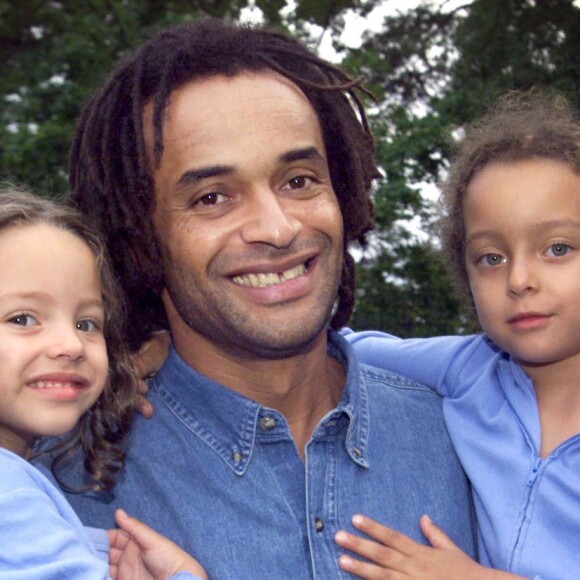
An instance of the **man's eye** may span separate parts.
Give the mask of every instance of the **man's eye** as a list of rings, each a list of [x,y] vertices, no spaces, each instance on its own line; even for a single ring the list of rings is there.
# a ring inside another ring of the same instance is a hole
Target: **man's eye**
[[[9,323],[20,326],[34,326],[38,324],[37,320],[32,316],[28,314],[18,314],[8,319]]]
[[[308,186],[313,182],[312,178],[306,176],[298,175],[289,180],[287,184],[289,188],[294,190],[301,189]]]
[[[552,257],[560,257],[568,254],[572,249],[570,246],[564,243],[557,243],[551,245],[546,251],[547,254]]]
[[[216,205],[224,202],[228,198],[224,194],[212,192],[213,193],[208,193],[199,198],[195,203],[195,205],[200,204],[200,205],[209,206]]]
[[[82,319],[77,322],[76,325],[77,330],[84,332],[94,332],[99,329],[99,325],[94,320],[88,319]]]
[[[506,258],[504,256],[497,254],[487,254],[479,258],[478,263],[484,266],[496,266],[506,261]]]

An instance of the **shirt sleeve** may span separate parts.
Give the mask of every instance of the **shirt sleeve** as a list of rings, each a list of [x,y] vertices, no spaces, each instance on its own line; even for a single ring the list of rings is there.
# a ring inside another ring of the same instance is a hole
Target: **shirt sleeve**
[[[99,559],[91,548],[88,538],[83,535],[76,522],[69,521],[50,497],[43,490],[32,487],[24,487],[0,494],[0,577],[4,580],[59,580],[65,579],[102,580],[108,579],[108,564]]]
[[[462,362],[468,359],[471,346],[479,337],[473,336],[447,336],[422,339],[402,339],[386,333],[375,331],[354,332],[349,329],[344,329],[340,332],[353,347],[360,362],[406,376],[434,389],[441,395],[447,397],[453,396],[454,384],[453,378]]]

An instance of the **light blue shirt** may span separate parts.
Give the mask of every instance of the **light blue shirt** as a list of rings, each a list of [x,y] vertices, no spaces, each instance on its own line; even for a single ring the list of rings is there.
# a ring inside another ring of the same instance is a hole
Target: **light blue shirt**
[[[0,579],[5,580],[104,580],[108,578],[108,542],[105,530],[91,530],[91,537],[97,541],[105,551],[99,556],[85,529],[62,494],[46,477],[20,457],[0,447]]]
[[[81,522],[61,492],[49,478],[19,456],[0,447],[0,579],[5,580],[109,580],[109,543],[106,529],[84,527]],[[167,580],[200,580],[198,576],[183,572],[172,576]]]
[[[519,365],[484,335],[465,337],[442,337],[427,339],[402,340],[377,332],[350,333],[344,333],[362,362],[395,370],[436,388],[444,397],[444,416],[455,448],[472,484],[480,535],[481,563],[527,577],[542,578],[546,580],[577,580],[580,576],[580,434],[559,445],[545,460],[539,457],[541,438],[539,414],[532,382]]]
[[[444,426],[439,395],[413,380],[384,371],[359,365],[348,343],[336,333],[330,333],[329,354],[339,360],[346,370],[346,386],[340,404],[320,421],[306,447],[306,461],[302,462],[284,416],[214,382],[192,370],[173,349],[152,383],[150,396],[156,412],[151,420],[138,418],[131,437],[127,464],[113,495],[99,499],[75,496],[69,498],[85,523],[102,527],[111,526],[114,509],[120,506],[174,540],[200,560],[211,578],[222,580],[268,578],[283,580],[319,579],[330,580],[352,577],[339,569],[337,559],[342,552],[332,539],[339,528],[353,531],[350,521],[353,514],[364,513],[424,543],[418,524],[420,516],[428,511],[470,555],[474,553],[473,524],[469,489]]]

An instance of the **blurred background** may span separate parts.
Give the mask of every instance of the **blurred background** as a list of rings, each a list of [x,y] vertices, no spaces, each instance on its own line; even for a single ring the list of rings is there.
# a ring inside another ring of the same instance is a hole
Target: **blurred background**
[[[190,21],[204,15],[264,23],[300,37],[324,57],[337,63],[354,75],[363,75],[377,101],[367,103],[377,148],[377,159],[385,178],[375,191],[377,229],[366,250],[352,248],[358,263],[358,302],[351,326],[358,329],[381,329],[406,337],[468,332],[470,320],[457,302],[434,236],[437,190],[463,126],[475,118],[505,90],[544,86],[565,94],[578,107],[580,103],[580,0],[442,0],[438,1],[362,0],[89,0],[0,0],[0,181],[29,186],[42,195],[61,198],[67,190],[68,151],[75,122],[84,99],[98,86],[122,55],[167,24]]]

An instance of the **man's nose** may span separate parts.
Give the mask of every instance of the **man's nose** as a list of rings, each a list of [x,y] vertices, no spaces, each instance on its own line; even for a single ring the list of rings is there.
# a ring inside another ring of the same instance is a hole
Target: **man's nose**
[[[278,195],[269,188],[262,188],[252,193],[247,208],[247,215],[241,231],[242,238],[245,243],[262,243],[281,248],[289,246],[302,228],[302,222],[292,212],[290,206],[293,202]]]

